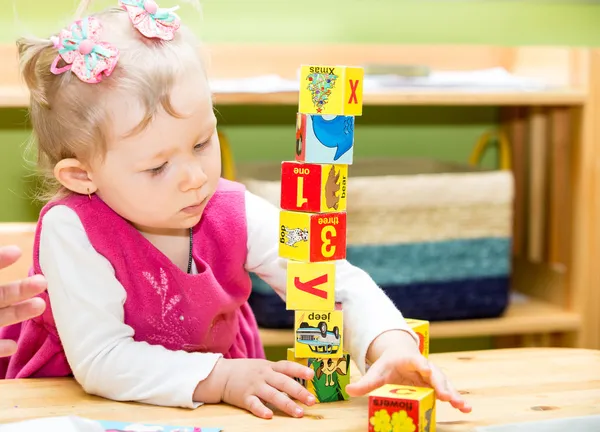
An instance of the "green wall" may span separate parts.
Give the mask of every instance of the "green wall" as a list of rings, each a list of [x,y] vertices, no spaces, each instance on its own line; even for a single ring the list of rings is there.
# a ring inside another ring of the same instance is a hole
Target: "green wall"
[[[272,43],[299,42],[322,43],[353,42],[376,43],[443,43],[598,45],[600,40],[597,24],[600,20],[600,5],[574,1],[513,1],[339,0],[319,3],[318,9],[307,7],[308,2],[288,0],[204,0],[201,15],[184,1],[179,14],[208,42],[263,42]],[[478,135],[496,122],[496,109],[490,108],[365,107],[364,116],[358,119],[356,134],[356,156],[425,156],[443,159],[465,161]],[[295,107],[232,107],[220,106],[219,113],[220,126],[230,136],[237,161],[262,159],[279,160],[290,158],[293,145]],[[0,221],[35,220],[39,206],[31,203],[30,196],[32,181],[20,154],[29,135],[24,112],[16,109],[1,109],[0,117]],[[11,43],[17,35],[30,33],[45,36],[56,31],[69,17],[77,2],[73,0],[55,0],[51,2],[36,0],[0,0],[1,10],[8,11],[0,16],[0,43]],[[117,2],[102,0],[94,3],[94,10]]]

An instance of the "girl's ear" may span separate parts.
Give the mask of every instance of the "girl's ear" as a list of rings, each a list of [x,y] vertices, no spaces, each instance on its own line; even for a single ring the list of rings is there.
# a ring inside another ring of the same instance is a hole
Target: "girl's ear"
[[[85,195],[89,195],[97,191],[97,187],[91,178],[89,168],[76,159],[71,158],[61,160],[57,163],[54,169],[54,176],[63,186],[73,192]]]

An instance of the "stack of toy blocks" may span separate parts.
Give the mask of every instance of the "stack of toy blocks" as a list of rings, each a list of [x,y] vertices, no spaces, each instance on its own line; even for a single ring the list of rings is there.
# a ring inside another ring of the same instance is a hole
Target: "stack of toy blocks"
[[[354,67],[317,65],[301,67],[299,103],[297,118],[295,160],[282,162],[281,170],[280,231],[279,256],[288,259],[286,309],[295,311],[295,342],[293,348],[288,349],[288,359],[311,367],[316,372],[311,382],[302,382],[320,403],[347,400],[346,386],[350,380],[350,356],[343,348],[343,307],[335,301],[335,261],[346,259],[346,194],[348,167],[352,163],[354,142],[354,117],[362,114],[363,69]]]

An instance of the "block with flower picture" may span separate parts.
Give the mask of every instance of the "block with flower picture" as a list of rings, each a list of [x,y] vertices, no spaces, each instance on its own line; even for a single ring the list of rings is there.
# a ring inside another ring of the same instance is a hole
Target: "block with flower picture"
[[[435,411],[435,395],[433,389],[419,387],[387,384],[369,394],[368,427],[368,432],[435,432],[436,428]]]

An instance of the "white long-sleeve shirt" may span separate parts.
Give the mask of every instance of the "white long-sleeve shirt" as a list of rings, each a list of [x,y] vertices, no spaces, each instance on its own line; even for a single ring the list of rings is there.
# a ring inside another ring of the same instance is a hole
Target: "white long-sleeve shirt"
[[[134,330],[124,322],[125,289],[116,278],[111,264],[93,248],[77,214],[66,206],[58,205],[49,210],[44,217],[40,240],[39,263],[48,283],[48,291],[58,332],[68,361],[76,379],[88,393],[122,401],[135,401],[157,405],[195,408],[201,404],[191,399],[197,384],[208,376],[221,355],[217,353],[192,353],[168,350],[163,347],[133,340]],[[336,262],[335,297],[343,306],[345,348],[357,364],[362,374],[365,370],[365,360],[368,347],[376,337],[387,330],[400,329],[410,332],[418,344],[418,338],[407,325],[401,313],[367,273],[343,259]],[[246,211],[248,236],[246,269],[257,274],[284,300],[286,291],[286,260],[279,257],[277,230],[272,228],[279,225],[279,209],[260,197],[246,191]]]

